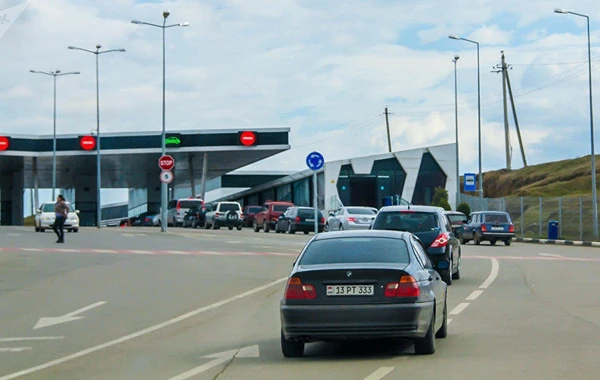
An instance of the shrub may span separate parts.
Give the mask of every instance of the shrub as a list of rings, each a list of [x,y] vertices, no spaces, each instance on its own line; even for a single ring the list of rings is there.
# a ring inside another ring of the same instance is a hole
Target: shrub
[[[434,191],[434,197],[433,195],[432,205],[435,206],[441,207],[448,211],[451,211],[451,207],[448,201],[448,191],[444,188],[440,187],[436,187]]]
[[[457,211],[462,213],[468,216],[471,212],[471,209],[468,203],[464,202],[461,202],[457,207]]]

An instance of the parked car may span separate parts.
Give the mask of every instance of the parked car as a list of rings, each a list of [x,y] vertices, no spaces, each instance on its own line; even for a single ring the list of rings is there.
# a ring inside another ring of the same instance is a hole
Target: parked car
[[[307,234],[315,230],[314,224],[315,220],[315,208],[311,207],[298,207],[294,206],[288,208],[278,219],[275,225],[275,233],[285,233],[286,231],[290,234],[294,234],[298,231]],[[325,225],[325,220],[320,210],[317,210],[318,228],[318,233],[323,232]]]
[[[330,213],[325,226],[326,231],[362,229],[369,229],[377,213],[370,207],[350,207],[342,207],[335,211]]]
[[[440,274],[446,284],[451,285],[453,279],[460,279],[461,249],[459,240],[453,232],[450,222],[442,207],[428,206],[400,205],[396,206],[386,206],[381,208],[373,224],[372,230],[394,230],[411,232],[419,238],[427,248],[427,253],[434,267]]]
[[[152,220],[157,213],[152,211],[146,212],[124,219],[120,221],[119,226],[152,226],[153,224]]]
[[[168,226],[182,226],[183,222],[183,218],[188,211],[195,205],[203,205],[204,201],[199,198],[185,198],[181,199],[175,199],[170,201],[167,208],[167,218]]]
[[[186,214],[183,219],[183,227],[186,228],[190,227],[193,228],[204,227],[205,223],[205,215],[207,211],[207,205],[194,205]]]
[[[298,357],[303,355],[305,344],[310,342],[353,339],[391,338],[413,340],[416,354],[433,354],[436,349],[436,338],[446,338],[448,324],[447,287],[433,267],[421,243],[415,235],[406,232],[365,230],[337,232],[316,235],[306,245],[295,261],[280,303],[281,337],[281,349],[284,357]]]
[[[464,225],[468,222],[468,217],[464,213],[456,211],[446,211],[445,213],[449,219],[453,230],[456,236],[460,237],[464,228]]]
[[[205,229],[218,229],[222,226],[227,226],[231,231],[234,227],[241,231],[243,227],[243,217],[241,204],[237,202],[219,202],[213,205],[210,205],[205,215],[205,220],[204,225]]]
[[[261,206],[245,206],[243,210],[244,219],[244,226],[249,227],[251,227],[253,223],[255,216],[256,213],[260,212],[261,208]]]
[[[508,247],[514,237],[514,226],[508,213],[496,211],[482,211],[480,212],[474,212],[470,214],[467,222],[461,235],[461,242],[465,244],[473,239],[475,245],[479,245],[483,241],[489,241],[491,245],[495,245],[497,241],[503,241]]]
[[[256,213],[253,223],[253,228],[255,232],[259,232],[262,228],[267,234],[270,230],[275,228],[275,225],[278,219],[289,207],[293,207],[295,205],[291,202],[273,201],[267,201],[262,205],[260,212]]]
[[[34,223],[36,233],[37,232],[45,232],[46,229],[50,229],[55,220],[55,202],[46,202],[41,204],[36,213]],[[78,232],[79,228],[79,210],[75,210],[70,203],[66,202],[69,207],[69,211],[64,226],[64,230],[71,232]]]

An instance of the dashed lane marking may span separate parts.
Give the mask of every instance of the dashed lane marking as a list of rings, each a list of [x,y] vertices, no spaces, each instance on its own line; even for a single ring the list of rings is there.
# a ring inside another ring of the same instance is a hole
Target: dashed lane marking
[[[483,290],[475,290],[465,299],[468,301],[473,301],[477,299],[483,292]]]
[[[539,256],[549,257],[560,258],[565,258],[565,256],[563,255],[557,254],[543,253],[539,253]]]
[[[33,348],[31,347],[12,347],[8,348],[0,347],[0,353],[3,352],[19,352],[23,351],[30,350]]]
[[[364,379],[365,380],[379,380],[383,378],[395,369],[395,367],[381,367]]]
[[[45,336],[40,337],[20,337],[4,338],[0,338],[0,343],[5,342],[11,342],[30,341],[34,341],[53,340],[57,340],[64,339],[64,337],[62,336]]]
[[[458,305],[453,309],[449,312],[449,315],[457,315],[459,314],[471,304],[469,303],[465,303],[463,302]]]

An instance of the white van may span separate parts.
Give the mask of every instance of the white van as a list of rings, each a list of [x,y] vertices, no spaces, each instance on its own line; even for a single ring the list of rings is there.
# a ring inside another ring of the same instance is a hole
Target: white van
[[[171,200],[168,205],[167,222],[169,226],[183,226],[183,219],[186,214],[192,207],[197,205],[200,206],[204,205],[204,200],[197,198],[183,198],[181,199]]]

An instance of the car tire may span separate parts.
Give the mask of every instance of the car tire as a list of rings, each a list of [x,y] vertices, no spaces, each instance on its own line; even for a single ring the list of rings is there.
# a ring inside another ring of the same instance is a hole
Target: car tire
[[[76,228],[72,230],[76,233],[78,233],[79,229],[77,228]]]
[[[259,229],[258,224],[256,220],[254,220],[252,225],[254,232],[259,232],[260,228]]]
[[[35,232],[39,232],[40,230],[40,228],[36,226],[35,227]]]
[[[474,233],[474,238],[473,240],[475,245],[480,245],[481,241],[476,233]]]
[[[496,240],[490,240],[490,245],[495,246],[496,244]]]
[[[444,307],[443,317],[443,321],[442,325],[435,335],[435,338],[446,338],[448,333],[448,328],[447,317],[448,313],[447,308],[447,298],[446,296]]]
[[[233,230],[234,227],[232,226],[228,226],[229,231],[230,230]]]
[[[463,244],[467,244],[469,240],[467,240],[462,237],[460,239],[460,243]]]
[[[293,229],[291,224],[288,224],[288,228],[287,230],[288,234],[295,234],[296,231],[294,230]]]
[[[212,229],[215,230],[220,229],[220,227],[217,220],[213,220]]]
[[[238,231],[241,231],[243,229],[243,225],[239,225],[236,227]]]
[[[265,233],[268,233],[270,230],[269,224],[266,220],[264,221],[263,222],[263,229]]]
[[[40,228],[40,232],[43,232],[41,233],[45,232],[45,229],[44,228]]]
[[[453,272],[452,278],[453,280],[457,280],[461,278],[460,272],[461,258],[461,253],[459,253],[458,262],[457,270],[454,274]]]
[[[511,244],[511,240],[507,240],[503,243],[505,243],[505,246],[510,246]]]
[[[303,356],[305,343],[292,341],[286,339],[282,331],[281,333],[281,347],[282,353],[285,357],[290,358],[295,357],[299,357]]]
[[[327,223],[324,227],[324,232],[329,232],[329,224]]]
[[[309,231],[304,231],[304,234],[307,235],[309,234]]]
[[[435,341],[435,331],[434,333],[435,325],[435,310],[426,335],[422,338],[415,340],[414,345],[415,353],[419,355],[429,355],[435,353],[436,348]]]

